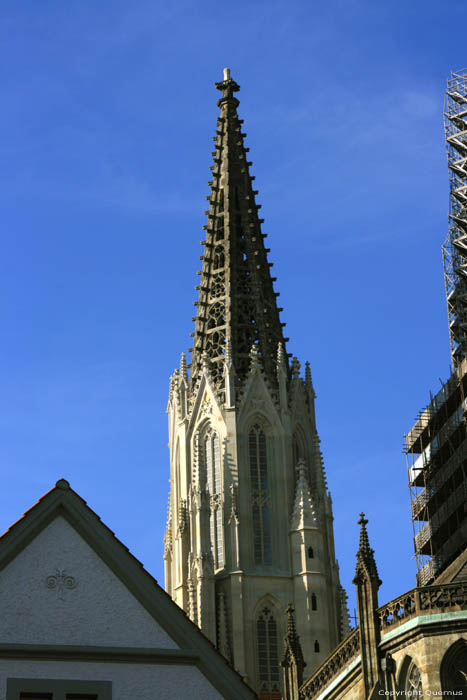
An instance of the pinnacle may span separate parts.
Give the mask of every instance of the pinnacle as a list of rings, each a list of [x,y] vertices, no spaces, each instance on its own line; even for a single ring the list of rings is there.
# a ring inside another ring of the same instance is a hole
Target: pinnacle
[[[382,584],[379,578],[376,563],[374,557],[374,551],[370,546],[368,534],[366,528],[368,522],[362,511],[358,523],[360,526],[360,532],[359,549],[356,555],[357,560],[355,581],[357,580],[363,568],[369,576],[378,586]]]
[[[359,549],[362,553],[369,554],[371,550],[370,549],[368,535],[366,528],[368,521],[365,517],[363,512],[362,512],[359,519],[358,523],[361,527],[360,536]]]
[[[297,635],[296,632],[294,616],[295,609],[291,603],[289,603],[286,610],[287,616],[287,635],[294,639]]]
[[[311,526],[317,526],[318,522],[315,507],[313,501],[307,476],[307,468],[304,459],[299,459],[297,466],[297,470],[298,476],[296,486],[296,490],[291,519],[291,528],[298,529],[304,525]]]
[[[299,683],[301,683],[302,679],[303,670],[306,665],[299,639],[295,626],[294,613],[295,611],[293,605],[289,603],[286,610],[287,616],[287,631],[284,640],[284,650],[281,665],[286,666],[291,662],[290,654],[297,665],[297,669],[299,676]]]

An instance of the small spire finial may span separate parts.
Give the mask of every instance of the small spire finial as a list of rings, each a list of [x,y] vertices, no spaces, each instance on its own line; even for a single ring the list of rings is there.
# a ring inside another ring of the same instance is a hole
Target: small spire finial
[[[259,366],[259,351],[258,347],[254,342],[250,350],[250,369],[253,369]]]
[[[279,342],[277,348],[277,367],[280,368],[284,368],[286,364],[285,354],[283,344],[282,342]]]
[[[305,460],[302,458],[300,458],[297,463],[296,470],[298,474],[298,478],[301,479],[306,479],[306,473],[307,469]]]
[[[230,72],[230,68],[225,68],[223,69],[224,77],[224,81],[230,80],[231,78]]]
[[[360,535],[360,544],[359,542],[361,552],[366,554],[370,553],[370,549],[368,535],[366,528],[368,521],[365,517],[365,515],[362,511],[360,514],[360,518],[358,522],[361,528]]]
[[[376,583],[378,587],[381,585],[381,580],[379,579],[376,565],[374,557],[374,551],[370,546],[368,534],[366,527],[368,521],[365,517],[365,515],[362,511],[358,523],[361,529],[360,531],[359,548],[356,556],[357,560],[356,575],[354,583],[358,580],[359,572],[363,566],[366,569],[370,576]]]
[[[294,618],[294,614],[295,610],[292,604],[289,601],[286,611],[288,619],[287,629],[287,633],[294,637],[296,636],[295,622]]]
[[[181,353],[180,365],[180,369],[179,371],[182,378],[186,380],[187,378],[187,369],[186,356],[184,352]]]
[[[300,377],[300,372],[301,366],[299,361],[297,357],[293,357],[292,361],[291,366],[292,375],[293,379],[299,379]]]

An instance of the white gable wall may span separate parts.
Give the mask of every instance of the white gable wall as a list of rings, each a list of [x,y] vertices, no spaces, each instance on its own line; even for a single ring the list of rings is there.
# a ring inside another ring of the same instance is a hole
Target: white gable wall
[[[112,700],[187,700],[187,698],[207,700],[222,700],[223,696],[219,694],[197,668],[191,666],[167,665],[128,664],[38,661],[9,661],[0,661],[0,698],[6,698],[6,678],[20,678],[112,681]]]
[[[95,646],[153,647],[176,649],[177,645],[76,531],[63,517],[57,517],[2,570],[0,578],[0,643]],[[59,587],[60,580],[57,569],[74,578],[74,588]],[[57,576],[57,585],[53,588],[48,587],[49,576]]]

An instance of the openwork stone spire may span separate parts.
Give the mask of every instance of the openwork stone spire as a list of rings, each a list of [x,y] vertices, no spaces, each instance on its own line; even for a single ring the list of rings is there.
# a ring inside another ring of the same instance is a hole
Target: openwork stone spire
[[[227,342],[237,382],[242,382],[249,373],[251,345],[256,345],[260,362],[267,377],[273,386],[277,384],[276,369],[276,355],[278,344],[284,345],[284,339],[270,271],[261,225],[255,198],[247,155],[241,126],[243,122],[237,116],[238,99],[234,96],[240,87],[230,76],[230,70],[225,68],[223,81],[215,85],[222,94],[218,102],[220,109],[215,140],[213,175],[210,187],[208,218],[201,272],[195,329],[191,377],[194,382],[201,368],[203,354],[209,357],[212,374],[218,389],[223,390],[226,346]]]

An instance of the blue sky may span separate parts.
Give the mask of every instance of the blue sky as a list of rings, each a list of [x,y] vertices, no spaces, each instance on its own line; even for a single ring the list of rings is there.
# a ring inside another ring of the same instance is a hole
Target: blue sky
[[[408,486],[402,440],[418,411],[449,374],[449,344],[440,247],[447,231],[448,181],[442,122],[444,88],[450,71],[464,68],[467,7],[461,0],[396,2],[290,0],[237,2],[132,0],[15,2],[4,0],[0,12],[2,84],[0,190],[2,218],[0,280],[1,377],[0,420],[0,529],[4,529],[60,478],[64,476],[162,584],[162,544],[169,478],[166,409],[169,375],[189,345],[207,187],[217,112],[214,83],[227,65],[241,86],[240,105],[269,243],[291,353],[310,361],[317,395],[317,420],[334,507],[337,554],[343,583],[351,595],[360,510],[365,511],[382,581],[381,604],[415,585]]]

